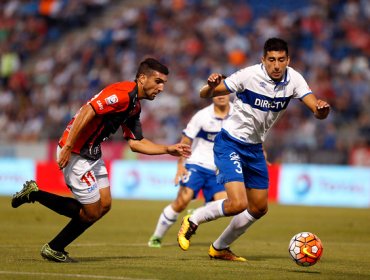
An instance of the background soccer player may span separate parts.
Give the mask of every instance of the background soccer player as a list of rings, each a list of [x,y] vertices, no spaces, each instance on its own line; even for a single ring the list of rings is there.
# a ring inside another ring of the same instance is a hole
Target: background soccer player
[[[148,243],[148,247],[161,247],[161,243],[164,236],[169,229],[176,221],[179,215],[188,205],[191,200],[197,197],[198,193],[202,190],[206,203],[215,200],[226,198],[226,192],[223,185],[216,182],[216,167],[214,163],[213,149],[214,139],[216,135],[221,129],[224,122],[229,116],[232,110],[232,106],[229,96],[225,95],[212,98],[214,103],[199,111],[194,115],[183,132],[181,142],[192,146],[192,153],[191,157],[185,160],[182,156],[178,159],[177,172],[175,178],[176,186],[180,181],[180,187],[176,199],[170,204],[164,208],[160,216],[155,230]]]
[[[228,94],[236,91],[236,98],[234,102],[234,110],[230,117],[225,123],[221,132],[216,136],[214,148],[215,162],[219,170],[218,177],[219,182],[224,184],[226,189],[228,198],[210,203],[194,211],[193,215],[184,217],[178,236],[179,246],[184,250],[188,250],[190,243],[190,239],[199,224],[225,216],[234,216],[229,225],[221,235],[209,248],[209,257],[227,260],[245,261],[245,258],[236,256],[228,247],[257,220],[266,214],[268,209],[268,175],[265,157],[263,153],[262,144],[268,131],[286,109],[292,98],[298,98],[311,110],[316,118],[325,119],[331,110],[327,102],[317,99],[311,91],[302,75],[289,66],[290,59],[287,44],[284,40],[277,38],[270,38],[265,42],[262,63],[242,69],[223,80],[220,74],[214,73],[209,76],[207,83],[200,91],[200,96],[206,98]]]
[[[41,248],[41,256],[51,261],[60,262],[74,262],[75,260],[69,257],[64,248],[78,237],[88,228],[108,212],[111,207],[111,194],[107,171],[104,162],[101,158],[101,150],[100,143],[117,131],[121,126],[124,138],[128,140],[129,145],[132,151],[151,155],[158,154],[168,154],[187,157],[190,155],[190,148],[187,144],[179,143],[171,146],[156,144],[143,137],[140,120],[140,114],[141,110],[140,99],[154,100],[156,96],[162,92],[167,81],[168,68],[153,58],[149,58],[140,63],[135,81],[125,81],[112,84],[104,89],[84,105],[70,122],[61,137],[57,153],[57,163],[63,171],[66,184],[71,190],[76,199],[65,197],[39,190],[35,181],[27,181],[21,191],[13,196],[12,205],[15,209],[23,204],[36,201],[56,212],[72,219],[61,232],[52,240]]]

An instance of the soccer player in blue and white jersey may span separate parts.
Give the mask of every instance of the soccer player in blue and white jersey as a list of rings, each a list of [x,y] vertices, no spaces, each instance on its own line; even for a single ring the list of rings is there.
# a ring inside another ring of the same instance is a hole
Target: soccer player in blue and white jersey
[[[184,250],[188,250],[190,243],[190,239],[200,224],[226,216],[234,216],[230,223],[216,241],[211,244],[208,254],[212,258],[237,261],[247,261],[242,257],[236,256],[228,247],[257,220],[266,214],[268,209],[268,172],[262,146],[267,132],[285,111],[292,97],[298,99],[311,110],[315,117],[319,119],[324,119],[329,115],[330,107],[328,103],[315,97],[302,75],[289,66],[290,61],[287,44],[284,40],[277,38],[270,38],[265,42],[262,63],[242,69],[223,80],[218,72],[210,75],[205,86],[200,89],[200,97],[205,98],[225,95],[235,92],[234,110],[215,140],[214,149],[215,163],[219,171],[217,176],[218,182],[224,184],[228,199],[212,202],[195,210],[192,215],[185,216],[178,234],[178,244]]]
[[[148,243],[148,247],[160,248],[164,236],[169,229],[176,221],[180,213],[187,207],[191,200],[197,197],[198,193],[202,190],[206,203],[215,200],[223,199],[227,198],[225,189],[223,185],[217,183],[216,176],[216,168],[213,153],[214,139],[221,129],[225,121],[229,116],[232,111],[233,106],[230,102],[229,96],[225,95],[213,98],[213,103],[199,111],[193,116],[187,126],[183,131],[181,142],[192,146],[192,155],[187,159],[180,157],[178,161],[177,172],[175,178],[175,184],[180,186],[176,199],[170,204],[164,208],[160,216],[155,230]]]

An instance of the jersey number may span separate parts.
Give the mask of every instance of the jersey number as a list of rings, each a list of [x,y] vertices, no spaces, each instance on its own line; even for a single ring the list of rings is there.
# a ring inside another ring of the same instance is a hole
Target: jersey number
[[[241,163],[239,161],[235,161],[233,162],[235,166],[236,164],[237,166],[235,170],[237,173],[241,174],[242,172]]]
[[[189,180],[192,172],[190,171],[188,171],[188,173],[186,175],[182,176],[182,181],[183,183],[187,183]]]
[[[85,182],[88,186],[90,186],[96,182],[96,181],[93,171],[88,171],[88,172],[84,174],[81,178],[81,181]]]

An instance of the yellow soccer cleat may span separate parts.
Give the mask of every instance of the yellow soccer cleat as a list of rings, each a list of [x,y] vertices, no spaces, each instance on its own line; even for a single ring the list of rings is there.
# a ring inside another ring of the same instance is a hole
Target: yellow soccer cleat
[[[247,260],[245,258],[235,255],[229,248],[223,249],[218,250],[213,247],[213,244],[211,244],[208,253],[211,259],[218,259],[232,261],[237,261],[246,262]]]
[[[190,221],[189,220],[190,215],[186,215],[183,219],[182,222],[178,235],[177,240],[180,248],[185,251],[188,250],[188,249],[190,245],[190,239],[193,234],[195,234],[196,228],[197,230],[197,225],[196,225]]]

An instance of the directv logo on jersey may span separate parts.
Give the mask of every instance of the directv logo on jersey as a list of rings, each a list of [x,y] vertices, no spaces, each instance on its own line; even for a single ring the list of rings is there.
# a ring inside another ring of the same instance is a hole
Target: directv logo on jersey
[[[105,101],[107,105],[111,105],[116,103],[118,102],[118,98],[117,95],[113,94],[115,95],[108,96],[110,97],[105,98]]]
[[[272,98],[255,92],[248,90],[243,91],[245,92],[237,93],[237,97],[241,99],[243,103],[244,103],[248,104],[254,108],[264,111],[271,111],[278,112],[287,108],[291,98],[291,96],[285,97],[274,97]]]
[[[255,101],[254,106],[257,107],[270,109],[274,109],[277,111],[279,111],[287,107],[287,101],[273,101],[258,99],[258,97]]]

